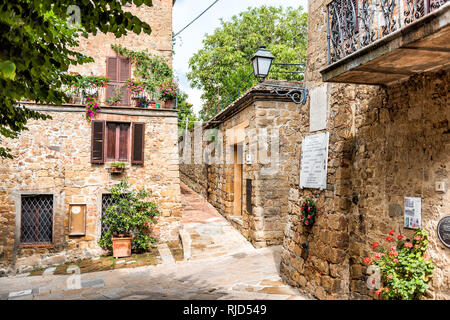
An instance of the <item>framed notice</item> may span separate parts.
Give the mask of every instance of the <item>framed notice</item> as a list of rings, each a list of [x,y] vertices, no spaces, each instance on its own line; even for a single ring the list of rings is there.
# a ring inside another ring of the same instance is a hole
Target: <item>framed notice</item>
[[[415,197],[405,197],[404,200],[404,227],[407,228],[415,229],[420,228],[421,224],[421,198]]]
[[[301,168],[300,175],[300,188],[311,188],[323,190],[326,188],[327,178],[328,147],[329,139],[329,132],[308,136],[303,138],[302,143]]]
[[[70,204],[69,207],[69,236],[81,236],[85,235],[86,231],[86,225],[85,221],[86,215],[86,204]]]

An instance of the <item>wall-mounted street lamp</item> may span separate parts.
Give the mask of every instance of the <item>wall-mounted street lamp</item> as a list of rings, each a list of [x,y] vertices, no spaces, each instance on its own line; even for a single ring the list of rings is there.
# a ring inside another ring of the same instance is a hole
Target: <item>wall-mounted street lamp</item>
[[[253,70],[253,75],[257,78],[259,82],[263,82],[268,75],[270,71],[272,65],[295,66],[305,66],[301,64],[287,63],[272,63],[275,58],[267,48],[266,50],[266,46],[260,46],[260,47],[251,59]],[[298,87],[269,84],[265,83],[264,86],[272,87],[276,88],[275,93],[280,96],[286,96],[291,98],[291,100],[297,104],[306,103],[307,97],[307,87]],[[302,73],[304,72],[298,71],[274,71],[277,73]]]
[[[273,61],[275,57],[272,55],[270,51],[266,49],[266,46],[261,46],[251,59],[254,74],[257,79],[261,82],[268,76]]]

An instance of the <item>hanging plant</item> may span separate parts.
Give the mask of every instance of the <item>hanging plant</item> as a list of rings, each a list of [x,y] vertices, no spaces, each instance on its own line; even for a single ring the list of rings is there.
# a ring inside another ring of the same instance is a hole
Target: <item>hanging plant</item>
[[[317,212],[317,210],[316,205],[314,200],[310,198],[307,198],[302,204],[300,209],[301,211],[301,221],[303,226],[311,227],[314,224]]]
[[[93,118],[97,115],[100,110],[100,105],[96,102],[95,98],[91,96],[87,98],[86,107],[86,119],[90,121]]]

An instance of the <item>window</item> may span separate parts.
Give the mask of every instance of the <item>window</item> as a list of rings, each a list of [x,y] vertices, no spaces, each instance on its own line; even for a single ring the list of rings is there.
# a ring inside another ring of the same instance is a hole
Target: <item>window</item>
[[[95,120],[92,123],[91,150],[91,163],[97,164],[101,164],[107,161],[127,161],[131,160],[131,164],[138,164],[142,165],[144,163],[145,129],[145,124],[137,122],[133,123],[107,122]]]
[[[21,229],[20,240],[21,244],[52,244],[53,228],[53,195],[22,195],[21,202]]]
[[[123,57],[108,57],[106,63],[106,75],[110,80],[107,87],[106,94],[106,99],[116,95],[118,92],[122,92],[122,99],[119,105],[130,105],[130,96],[129,92],[127,88],[122,88],[123,84],[129,79],[131,78],[131,62],[129,58]]]
[[[128,161],[130,123],[118,123],[108,122],[106,125],[106,160]]]

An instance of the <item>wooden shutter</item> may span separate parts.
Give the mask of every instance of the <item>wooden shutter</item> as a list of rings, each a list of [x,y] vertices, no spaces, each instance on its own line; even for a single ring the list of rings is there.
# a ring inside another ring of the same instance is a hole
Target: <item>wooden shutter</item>
[[[106,128],[106,159],[109,160],[116,160],[116,133],[116,129],[117,125],[114,123],[107,123]]]
[[[120,57],[119,64],[119,81],[123,83],[124,82],[130,79],[131,75],[131,63],[129,58],[126,58]],[[123,93],[122,98],[121,104],[124,105],[130,105],[130,94],[129,90],[125,87],[121,88],[122,95]]]
[[[118,160],[121,161],[128,161],[129,138],[130,124],[123,123],[121,124],[120,125],[119,141]]]
[[[132,126],[132,146],[131,163],[134,164],[144,164],[144,158],[145,136],[145,124],[143,123],[133,123]]]
[[[112,81],[118,81],[119,79],[118,60],[120,58],[116,57],[108,57],[107,60],[107,67],[106,65],[107,73],[107,77]]]
[[[108,57],[106,63],[106,75],[110,80],[110,82],[107,87],[106,92],[106,99],[111,97],[114,96],[114,87],[115,89],[114,83],[118,81],[119,72],[118,67],[118,57]]]
[[[124,82],[130,79],[131,75],[131,65],[130,60],[131,59],[127,58],[120,57],[120,64],[119,69],[120,69],[118,81]]]
[[[92,124],[91,135],[92,135],[91,144],[91,163],[100,164],[104,163],[104,148],[105,126],[105,121],[92,120]]]

